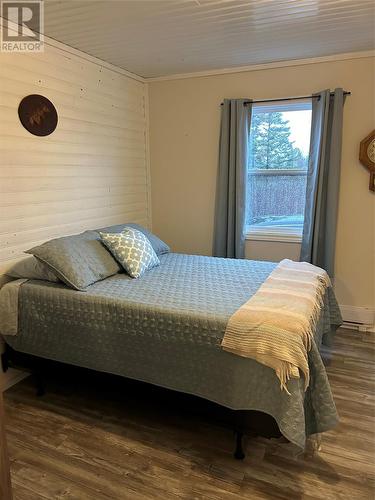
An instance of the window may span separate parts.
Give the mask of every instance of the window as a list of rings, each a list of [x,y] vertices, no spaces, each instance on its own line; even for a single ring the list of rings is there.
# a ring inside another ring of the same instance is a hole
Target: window
[[[249,144],[248,182],[247,186],[248,194],[246,219],[247,223],[247,231],[250,237],[256,239],[284,239],[288,241],[299,241],[302,235],[305,201],[306,180],[310,142],[311,122],[311,100],[305,101],[288,101],[272,103],[253,104]]]

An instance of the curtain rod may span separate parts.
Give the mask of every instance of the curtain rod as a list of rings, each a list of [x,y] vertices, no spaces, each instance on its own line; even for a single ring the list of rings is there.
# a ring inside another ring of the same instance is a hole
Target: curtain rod
[[[283,101],[298,100],[317,98],[320,99],[320,95],[307,95],[309,96],[289,97],[285,98],[267,99],[249,101],[245,101],[244,103],[245,107],[248,104],[258,103],[275,102]],[[344,91],[343,94],[344,96],[348,95],[352,95],[350,91]],[[220,105],[222,106],[224,104],[223,101]],[[331,95],[334,95],[333,91],[332,93],[331,91]]]

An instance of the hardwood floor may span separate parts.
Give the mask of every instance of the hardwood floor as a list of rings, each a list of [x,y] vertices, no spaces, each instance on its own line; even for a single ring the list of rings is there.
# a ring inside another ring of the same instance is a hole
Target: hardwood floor
[[[232,459],[233,437],[228,430],[212,424],[205,418],[194,415],[187,416],[169,408],[163,400],[138,398],[126,389],[118,379],[113,384],[99,377],[85,377],[79,380],[52,376],[46,396],[36,399],[31,381],[26,379],[5,393],[6,425],[15,500],[48,499],[194,499],[289,499],[353,499],[375,499],[374,433],[375,387],[375,335],[340,329],[332,349],[323,353],[340,417],[340,424],[336,429],[322,435],[322,451],[298,458],[291,455],[284,443],[257,438],[247,442],[247,457],[243,463]]]
[[[12,499],[10,479],[10,470],[7,445],[5,433],[4,422],[3,400],[3,396],[0,391],[0,500],[10,500]]]

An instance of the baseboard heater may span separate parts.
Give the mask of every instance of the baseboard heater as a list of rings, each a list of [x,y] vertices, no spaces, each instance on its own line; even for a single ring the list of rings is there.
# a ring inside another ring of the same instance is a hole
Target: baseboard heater
[[[375,310],[371,308],[354,306],[340,305],[340,308],[344,323],[344,327],[353,329],[357,329],[360,331],[366,331],[375,332],[374,324],[375,320]]]

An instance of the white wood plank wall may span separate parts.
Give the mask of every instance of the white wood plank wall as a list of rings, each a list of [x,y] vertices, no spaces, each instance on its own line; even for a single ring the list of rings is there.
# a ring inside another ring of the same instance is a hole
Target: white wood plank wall
[[[0,272],[21,258],[24,250],[54,237],[77,233],[87,229],[131,221],[150,226],[149,183],[147,128],[147,85],[56,47],[46,46],[43,54],[0,54]],[[41,94],[52,100],[58,112],[60,122],[54,133],[46,137],[33,136],[22,127],[18,117],[18,104],[23,97],[34,93]]]

